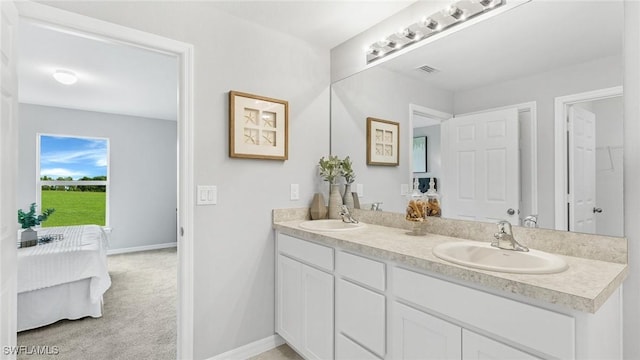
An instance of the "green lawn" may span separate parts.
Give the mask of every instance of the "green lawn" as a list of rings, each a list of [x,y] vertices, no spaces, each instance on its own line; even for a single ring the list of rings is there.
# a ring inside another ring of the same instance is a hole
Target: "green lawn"
[[[43,209],[52,208],[57,210],[40,226],[47,227],[70,225],[81,225],[90,224],[105,225],[106,196],[106,192],[55,191],[42,190],[42,204],[37,210],[39,214]]]

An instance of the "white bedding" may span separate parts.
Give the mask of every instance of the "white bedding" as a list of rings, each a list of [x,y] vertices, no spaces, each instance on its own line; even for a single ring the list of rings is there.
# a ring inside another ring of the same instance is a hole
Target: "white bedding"
[[[22,293],[89,278],[90,282],[90,298],[93,303],[101,300],[103,293],[111,286],[111,280],[108,273],[106,252],[108,244],[106,235],[100,226],[94,225],[45,228],[38,229],[38,236],[63,233],[64,240],[18,249],[18,293]]]

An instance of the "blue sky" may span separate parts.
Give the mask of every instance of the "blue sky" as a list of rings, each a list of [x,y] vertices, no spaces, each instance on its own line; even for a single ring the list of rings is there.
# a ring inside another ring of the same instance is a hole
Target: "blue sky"
[[[75,180],[85,176],[91,177],[107,175],[108,143],[108,139],[81,138],[41,135],[40,142],[40,176],[49,176],[53,178],[70,176]]]

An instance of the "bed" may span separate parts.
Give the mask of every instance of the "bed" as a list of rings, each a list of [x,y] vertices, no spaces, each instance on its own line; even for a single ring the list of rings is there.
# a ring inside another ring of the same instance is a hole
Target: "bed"
[[[102,317],[103,294],[112,285],[107,266],[107,237],[101,227],[96,225],[57,227],[38,229],[38,236],[62,234],[62,240],[55,240],[45,244],[18,249],[17,271],[18,289],[18,331],[28,330],[50,324],[62,319],[74,320],[88,316],[95,317]]]

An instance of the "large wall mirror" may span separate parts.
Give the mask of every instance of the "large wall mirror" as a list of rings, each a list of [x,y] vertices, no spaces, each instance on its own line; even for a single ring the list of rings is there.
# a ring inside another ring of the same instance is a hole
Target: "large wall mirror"
[[[623,28],[624,11],[622,1],[538,1],[534,0],[331,84],[331,153],[343,157],[350,156],[362,190],[361,204],[381,202],[384,211],[404,212],[407,200],[403,194],[415,178],[436,178],[443,205],[443,217],[482,221],[508,219],[511,223],[533,225],[544,228],[623,236],[622,134]],[[399,166],[366,166],[366,120],[368,116],[400,123]],[[414,138],[426,138],[426,169],[414,170]]]

